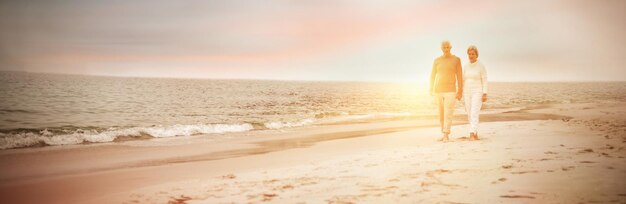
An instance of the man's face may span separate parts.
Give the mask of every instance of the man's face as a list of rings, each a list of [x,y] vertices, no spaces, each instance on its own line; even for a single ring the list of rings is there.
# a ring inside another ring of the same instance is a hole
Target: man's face
[[[442,50],[444,54],[450,54],[451,47],[450,43],[442,43],[441,47],[441,51]]]

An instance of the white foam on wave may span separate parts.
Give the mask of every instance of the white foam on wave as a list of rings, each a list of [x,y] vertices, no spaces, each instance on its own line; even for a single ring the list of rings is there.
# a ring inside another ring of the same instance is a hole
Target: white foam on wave
[[[320,121],[321,124],[328,123],[346,122],[362,120],[377,119],[381,119],[401,117],[413,116],[415,114],[407,112],[382,112],[380,113],[360,114],[356,115],[340,116],[341,117],[325,118],[326,119]]]
[[[33,146],[42,143],[48,145],[61,145],[78,144],[86,142],[96,143],[109,142],[114,141],[117,137],[124,136],[136,136],[147,135],[158,138],[166,137],[189,136],[199,134],[221,133],[234,132],[244,132],[254,129],[251,124],[243,123],[245,124],[214,124],[182,125],[176,125],[164,127],[137,127],[118,129],[110,129],[98,132],[94,130],[83,130],[79,129],[69,134],[64,134],[54,135],[46,129],[42,131],[38,134],[29,132],[25,133],[8,134],[0,133],[0,149],[6,149]]]
[[[348,116],[347,119],[365,119],[384,118],[401,117],[406,116],[410,116],[413,114],[406,112],[401,112],[397,113],[391,112],[382,112],[380,113],[375,113],[359,115]]]
[[[312,124],[316,121],[313,119],[309,119],[304,119],[300,121],[294,122],[281,122],[279,121],[266,123],[264,124],[266,128],[271,129],[279,129],[293,127],[305,126],[306,125]]]
[[[327,117],[316,119],[309,118],[294,122],[283,122],[279,121],[264,123],[265,127],[269,129],[280,129],[284,128],[297,127],[314,124],[314,123],[319,124],[331,123],[340,122],[371,119],[386,118],[405,117],[414,115],[413,113],[405,112],[382,112],[380,113],[376,113],[356,115],[348,115],[348,113],[341,113],[340,116],[332,117]]]
[[[399,117],[408,116],[415,115],[409,112],[383,112],[378,114],[379,115],[387,117]]]
[[[33,146],[39,143],[40,143],[40,141],[39,137],[42,137],[36,133],[32,133],[28,133],[8,134],[0,133],[0,149],[7,149],[12,148],[29,146]]]
[[[199,134],[224,133],[233,132],[243,132],[255,129],[251,124],[244,123],[242,124],[208,124],[186,125],[180,125],[148,127],[114,128],[99,131],[93,130],[84,130],[78,129],[66,134],[54,134],[46,129],[36,133],[31,132],[15,133],[8,134],[4,133],[0,133],[0,149],[5,149],[34,146],[39,145],[65,145],[87,143],[102,143],[114,141],[116,138],[125,136],[130,137],[148,136],[158,138],[184,136],[189,136]],[[292,122],[285,122],[279,121],[264,123],[264,126],[268,129],[279,129],[297,127],[315,124],[320,124],[349,121],[399,117],[413,115],[410,113],[401,113],[383,112],[368,114],[356,115],[338,114],[342,116],[319,119],[310,118]]]
[[[248,131],[254,129],[252,125],[245,123],[246,124],[232,125],[225,124],[203,125],[177,125],[169,127],[156,127],[144,128],[142,131],[154,137],[165,137],[184,136],[188,136],[196,134],[220,133],[231,132],[243,132]]]

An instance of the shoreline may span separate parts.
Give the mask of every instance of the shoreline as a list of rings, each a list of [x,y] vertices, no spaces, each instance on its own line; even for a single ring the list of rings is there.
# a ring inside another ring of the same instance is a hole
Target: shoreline
[[[147,188],[161,188],[158,186],[193,180],[219,180],[224,176],[235,175],[234,180],[248,174],[255,175],[262,171],[271,171],[282,168],[293,168],[308,164],[312,161],[322,162],[331,160],[332,156],[340,155],[348,159],[360,154],[377,149],[390,158],[396,158],[390,151],[396,149],[410,152],[415,146],[435,152],[442,151],[431,148],[444,145],[455,146],[459,145],[480,147],[473,144],[500,142],[495,140],[494,133],[510,131],[509,126],[530,126],[533,130],[558,126],[555,137],[563,137],[557,132],[581,128],[566,126],[589,114],[571,114],[585,111],[597,114],[597,109],[607,109],[599,104],[568,104],[542,108],[516,111],[493,116],[486,115],[480,117],[486,129],[492,126],[497,126],[493,132],[484,132],[484,139],[477,143],[467,142],[461,136],[465,132],[462,115],[457,115],[452,137],[456,139],[451,143],[441,144],[436,142],[438,121],[433,124],[416,125],[415,121],[398,121],[357,124],[329,125],[321,127],[302,127],[287,131],[268,131],[266,135],[252,138],[246,133],[237,134],[227,141],[216,141],[203,137],[183,138],[188,141],[182,141],[175,138],[166,138],[148,142],[144,141],[128,141],[111,144],[83,145],[60,147],[61,146],[27,149],[13,149],[9,151],[0,151],[0,159],[3,165],[0,183],[0,195],[5,195],[11,201],[31,203],[37,201],[42,201],[50,203],[81,202],[105,203],[109,201],[127,202],[131,192]],[[89,184],[100,186],[78,193],[67,194],[60,190],[49,189],[55,186],[66,184],[77,191]],[[245,197],[231,197],[223,201],[249,202]],[[624,148],[615,146],[621,158],[616,158],[623,162]],[[562,109],[573,109],[566,115],[559,115]],[[22,195],[37,193],[42,197],[26,197]],[[617,171],[624,172],[624,165],[618,165]],[[203,200],[201,195],[196,195],[192,200]],[[326,148],[330,144],[338,144],[337,148]],[[571,134],[589,133],[589,131],[578,131]],[[332,174],[328,174],[335,180],[342,180]],[[612,104],[620,109],[625,104]],[[386,140],[390,135],[398,141]],[[269,200],[278,199],[279,196],[270,196]],[[115,182],[125,182],[124,188]],[[46,189],[50,191],[39,192],[35,189]],[[593,107],[588,109],[583,109],[584,105]],[[47,170],[43,170],[37,166],[45,166]],[[156,196],[162,200],[171,198]],[[545,120],[534,120],[530,118],[542,118]],[[503,122],[504,119],[519,119]],[[345,166],[348,172],[352,168]],[[405,189],[398,185],[396,189]],[[392,198],[404,198],[397,195]],[[248,179],[255,179],[251,175]],[[294,198],[303,198],[301,195]]]
[[[56,145],[45,144],[43,140],[31,145],[0,149],[0,152],[7,151],[25,149],[47,148],[52,147],[61,146],[66,148],[70,148],[84,146],[96,146],[102,144],[122,144],[129,141],[154,140],[173,138],[184,139],[182,138],[197,137],[216,136],[243,133],[247,133],[268,134],[263,132],[275,130],[284,131],[292,131],[308,127],[320,127],[341,125],[368,124],[386,122],[413,121],[411,122],[418,125],[414,127],[425,127],[438,126],[431,122],[438,120],[438,115],[410,115],[408,116],[394,116],[379,118],[368,118],[345,120],[341,120],[333,122],[325,122],[317,124],[306,125],[282,128],[274,129],[270,128],[262,129],[254,129],[246,131],[236,132],[208,133],[204,133],[184,136],[158,137],[151,136],[146,133],[142,133],[138,136],[131,136],[127,135],[117,136],[112,141],[106,142],[93,142],[85,141],[75,144],[54,144]],[[487,110],[485,114],[481,114],[481,120],[485,122],[504,121],[538,120],[557,119],[567,118],[567,116],[547,113],[538,114],[528,113],[529,110],[540,109],[549,107],[559,104],[542,104],[540,105],[516,107],[493,109]],[[464,124],[462,121],[466,120],[466,114],[455,114],[454,119],[454,125]],[[233,124],[237,126],[242,124]]]
[[[226,144],[235,146],[223,149],[217,148],[217,151],[207,151],[183,156],[177,154],[179,145],[165,145],[170,149],[169,154],[178,156],[171,158],[165,158],[161,157],[130,162],[126,161],[116,165],[109,164],[105,167],[78,170],[19,177],[8,179],[4,176],[0,176],[0,186],[7,182],[18,180],[60,176],[85,173],[92,173],[121,168],[135,168],[155,166],[178,163],[206,161],[232,158],[267,153],[295,148],[302,148],[309,147],[317,143],[332,140],[345,139],[405,131],[418,128],[431,128],[439,126],[436,118],[424,117],[431,119],[411,120],[377,121],[330,124],[319,126],[300,127],[289,130],[271,130],[252,137],[256,132],[237,133],[233,134],[242,137],[235,140],[223,140],[216,144],[207,144],[205,140],[193,146],[201,146],[208,145],[213,148],[220,145]],[[99,143],[19,148],[0,151],[0,161],[7,157],[25,155],[37,152],[60,153],[55,158],[49,159],[39,158],[42,156],[36,155],[36,160],[56,160],[60,157],[73,159],[72,156],[64,153],[73,154],[73,150],[82,152],[87,150],[109,152],[121,150],[138,149],[140,154],[157,150],[163,146],[142,151],[142,148],[127,144],[134,143],[182,140],[178,142],[191,143],[211,136],[191,136],[189,137],[155,138],[123,141],[108,143]],[[482,122],[493,122],[539,120],[568,120],[572,117],[547,113],[527,113],[534,109],[525,108],[525,109],[498,114],[487,114],[481,116]],[[454,126],[467,124],[464,120],[466,115],[456,115],[453,122]],[[328,128],[333,131],[323,131],[323,128]],[[11,158],[15,160],[26,160],[21,158]],[[371,128],[362,126],[373,126],[378,128]],[[4,171],[2,175],[9,175]],[[540,106],[545,108],[550,106]],[[186,142],[183,140],[191,140]]]
[[[326,126],[360,124],[367,124],[384,122],[403,121],[413,121],[421,126],[424,124],[430,124],[431,120],[438,120],[438,115],[387,115],[390,113],[372,113],[361,115],[351,115],[338,117],[322,118],[309,118],[303,119],[298,122],[286,122],[250,123],[245,122],[229,124],[225,123],[211,124],[179,125],[144,127],[127,127],[119,129],[107,129],[102,127],[94,132],[86,133],[78,133],[78,137],[76,131],[91,131],[92,126],[77,129],[57,135],[51,132],[59,132],[59,128],[51,127],[51,131],[46,128],[18,128],[13,130],[5,129],[1,131],[3,135],[2,144],[0,151],[19,149],[42,148],[54,146],[74,146],[115,143],[122,143],[128,141],[146,140],[168,138],[182,138],[202,136],[221,136],[245,132],[260,134],[267,134],[263,131],[274,130],[289,131],[304,127],[317,126]],[[542,115],[526,113],[528,110],[539,109],[557,105],[553,103],[537,105],[489,109],[482,112],[484,112],[481,116],[485,122],[500,121],[541,120],[558,118],[564,116],[547,114]],[[153,136],[151,131],[162,131],[150,129],[152,128],[163,129],[177,128],[179,126],[198,126],[196,125],[213,127],[223,125],[235,128],[249,127],[252,129],[242,130],[214,130],[218,132],[204,133],[199,133],[188,135],[164,136]],[[461,121],[465,120],[465,114],[458,114],[454,116],[454,121]],[[285,127],[271,128],[273,123],[279,123]],[[12,141],[7,139],[11,137],[20,139]],[[106,140],[106,137],[113,137],[112,141]],[[68,141],[58,141],[64,138]],[[462,109],[455,112],[464,112]],[[104,141],[101,134],[104,134]],[[81,140],[75,144],[76,140]]]

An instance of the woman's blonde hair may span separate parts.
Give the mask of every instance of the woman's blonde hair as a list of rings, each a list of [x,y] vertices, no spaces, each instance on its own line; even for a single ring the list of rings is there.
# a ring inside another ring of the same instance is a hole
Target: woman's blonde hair
[[[470,50],[471,52],[472,50],[475,51],[475,52],[478,57],[479,53],[477,47],[473,45],[470,45],[467,50],[468,54]]]

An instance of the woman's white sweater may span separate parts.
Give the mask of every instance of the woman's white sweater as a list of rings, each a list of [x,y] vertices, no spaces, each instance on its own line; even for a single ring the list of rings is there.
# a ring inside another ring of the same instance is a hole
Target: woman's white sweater
[[[468,93],[473,93],[478,92],[487,93],[488,87],[487,78],[487,74],[484,65],[479,61],[474,62],[466,64],[463,68],[463,77],[464,87],[463,92]]]

